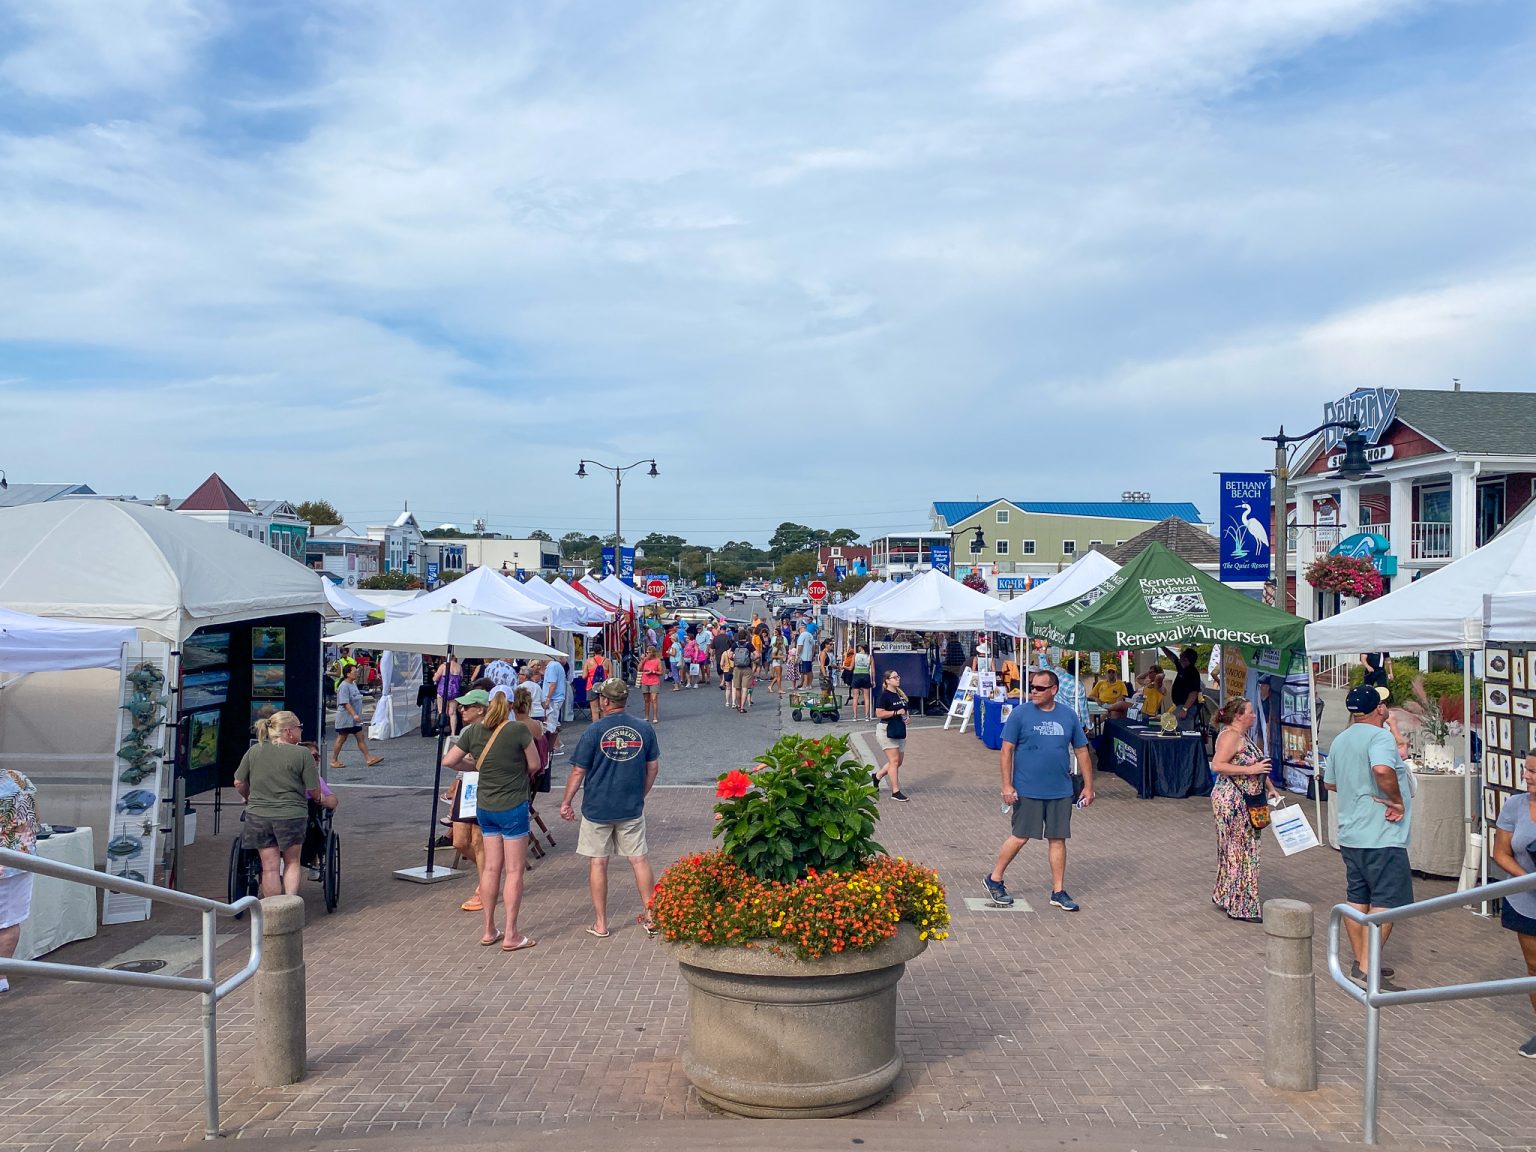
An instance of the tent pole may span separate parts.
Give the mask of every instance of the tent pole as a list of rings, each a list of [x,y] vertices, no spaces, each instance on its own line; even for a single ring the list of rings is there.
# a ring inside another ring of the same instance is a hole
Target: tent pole
[[[1307,718],[1312,735],[1311,742],[1312,775],[1315,805],[1316,831],[1320,841],[1328,843],[1327,831],[1324,819],[1322,795],[1324,788],[1320,763],[1320,739],[1321,735],[1316,703],[1316,688],[1315,667],[1309,653],[1305,653],[1308,682]],[[1282,731],[1282,757],[1284,739]]]
[[[438,806],[441,789],[442,764],[449,724],[446,705],[438,718],[438,725],[431,806],[431,812],[428,833],[426,875],[429,879],[433,875],[435,866],[435,846]],[[450,667],[454,657],[453,645],[447,645],[446,658]]]

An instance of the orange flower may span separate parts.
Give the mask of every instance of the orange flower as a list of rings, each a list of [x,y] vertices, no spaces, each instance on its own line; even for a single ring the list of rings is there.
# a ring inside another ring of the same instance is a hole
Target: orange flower
[[[722,777],[717,784],[717,797],[729,799],[735,799],[744,796],[752,787],[751,776],[738,769],[733,770]]]

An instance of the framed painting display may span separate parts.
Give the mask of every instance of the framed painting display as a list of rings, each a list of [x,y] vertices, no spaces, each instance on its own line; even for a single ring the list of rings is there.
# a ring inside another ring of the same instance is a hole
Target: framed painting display
[[[1491,824],[1496,821],[1499,813],[1499,798],[1496,792],[1492,788],[1485,785],[1482,791],[1483,803],[1483,813],[1485,821]]]
[[[1512,728],[1512,721],[1506,717],[1499,717],[1499,748],[1506,749],[1513,749]]]
[[[1485,715],[1494,713],[1507,715],[1510,711],[1511,690],[1507,683],[1500,683],[1490,682],[1485,684],[1485,698],[1484,711]]]
[[[1510,677],[1511,654],[1505,649],[1489,648],[1485,650],[1484,669],[1484,680],[1508,681]]]
[[[183,711],[194,711],[223,705],[227,697],[230,675],[229,671],[206,671],[184,674],[182,678],[182,697],[179,704]]]
[[[286,659],[286,627],[252,627],[251,634],[251,659],[255,661],[272,660],[280,661]]]
[[[1527,664],[1527,685],[1536,690],[1536,649],[1532,649],[1526,656]]]
[[[1512,697],[1512,711],[1515,716],[1528,718],[1536,715],[1536,699],[1530,696],[1522,696]]]
[[[228,666],[231,632],[196,633],[183,642],[180,650],[182,669],[188,673],[215,667]]]
[[[1484,743],[1489,750],[1499,747],[1499,730],[1498,717],[1489,715],[1485,719]]]
[[[1527,687],[1527,662],[1523,655],[1516,655],[1512,660],[1510,665],[1511,675],[1511,687],[1517,692],[1524,691]]]
[[[268,719],[277,712],[283,710],[285,706],[283,699],[268,699],[258,700],[252,699],[250,703],[250,716],[249,729],[254,739],[255,733],[255,726],[258,721]]]
[[[1536,722],[1532,722],[1529,726],[1527,734],[1527,744],[1526,746],[1528,751],[1536,751]]]
[[[190,714],[188,732],[188,766],[194,770],[212,767],[217,761],[219,728],[222,710],[215,708]]]
[[[277,699],[286,696],[286,665],[280,662],[275,663],[256,663],[252,665],[251,676],[251,693],[252,697]]]

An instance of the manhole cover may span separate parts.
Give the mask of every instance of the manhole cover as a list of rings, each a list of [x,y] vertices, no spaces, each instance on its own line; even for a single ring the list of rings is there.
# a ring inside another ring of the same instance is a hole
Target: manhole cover
[[[115,970],[143,973],[154,972],[167,966],[164,960],[147,958],[128,961],[110,966]]]

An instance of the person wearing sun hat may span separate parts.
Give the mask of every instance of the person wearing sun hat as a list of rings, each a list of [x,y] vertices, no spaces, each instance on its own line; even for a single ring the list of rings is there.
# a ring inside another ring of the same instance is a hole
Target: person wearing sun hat
[[[1350,727],[1333,740],[1322,779],[1338,811],[1339,843],[1346,868],[1347,902],[1360,912],[1376,912],[1413,903],[1412,880],[1408,851],[1412,801],[1409,773],[1388,726],[1389,714],[1386,697],[1376,687],[1361,685],[1349,691],[1345,703],[1351,719]],[[1350,978],[1362,983],[1367,979],[1363,969],[1368,957],[1366,928],[1350,920],[1344,921],[1355,956]],[[1401,989],[1388,978],[1396,974],[1392,968],[1381,968],[1381,990],[1394,991]],[[1384,947],[1392,926],[1387,924],[1381,927],[1381,940]]]

